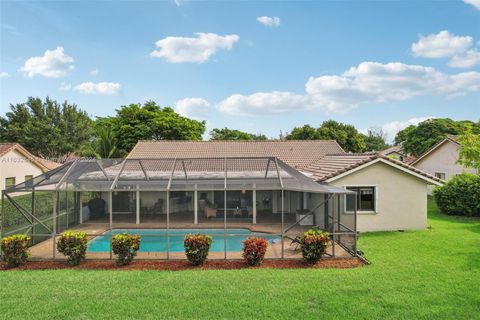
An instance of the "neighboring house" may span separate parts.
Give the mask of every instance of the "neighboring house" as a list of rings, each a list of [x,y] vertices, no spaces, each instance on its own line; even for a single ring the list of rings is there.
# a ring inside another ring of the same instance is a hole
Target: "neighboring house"
[[[380,154],[384,155],[393,159],[401,161],[405,161],[406,156],[404,152],[403,153],[403,148],[400,146],[393,146],[380,152]]]
[[[441,185],[442,181],[438,178],[409,165],[379,153],[350,154],[345,152],[334,140],[286,141],[139,141],[127,157],[131,159],[235,157],[256,157],[267,156],[276,157],[295,169],[319,183],[326,184],[349,189],[357,192],[357,230],[362,231],[402,230],[421,229],[427,227],[427,185]],[[355,198],[348,197],[342,213],[349,216],[354,210]]]
[[[0,143],[0,190],[4,190],[5,188],[25,181],[31,179],[36,176],[60,166],[60,164],[34,156],[18,143]]]
[[[435,145],[417,159],[411,163],[411,165],[436,177],[442,180],[447,181],[453,177],[464,172],[476,173],[477,171],[471,168],[466,168],[457,162],[459,155],[460,142],[453,136],[449,136]]]

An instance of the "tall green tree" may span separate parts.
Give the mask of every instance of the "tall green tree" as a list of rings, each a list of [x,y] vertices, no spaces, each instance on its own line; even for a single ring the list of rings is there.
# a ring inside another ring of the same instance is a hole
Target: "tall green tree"
[[[410,153],[418,157],[430,149],[434,145],[442,140],[449,135],[459,135],[465,132],[470,131],[475,134],[480,133],[480,128],[479,124],[471,121],[457,121],[447,118],[439,118],[437,119],[430,119],[420,123],[417,125],[411,125],[398,133],[395,138],[395,144],[399,144],[402,145],[405,152]]]
[[[118,143],[116,138],[111,127],[107,126],[97,126],[96,130],[94,135],[90,141],[84,145],[80,152],[82,156],[89,157],[93,157],[98,159],[117,158],[126,156],[126,153],[120,152],[117,146]]]
[[[386,137],[382,130],[377,128],[371,128],[371,130],[370,128],[365,136],[364,134],[364,139],[366,147],[365,150],[368,151],[381,151],[386,149],[390,146],[389,145],[386,141]]]
[[[113,117],[100,118],[96,121],[98,126],[110,126],[117,141],[118,152],[123,153],[128,153],[139,140],[201,140],[205,130],[205,121],[198,121],[184,117],[178,114],[171,107],[160,107],[154,101],[150,101],[143,104],[131,104],[127,106],[123,106],[117,110],[117,114]]]
[[[210,133],[210,140],[266,140],[268,139],[265,135],[261,134],[253,134],[237,130],[226,128],[226,127],[221,129],[217,128],[213,129]]]
[[[22,145],[35,155],[47,158],[59,159],[69,153],[77,151],[92,135],[92,121],[86,112],[81,110],[74,104],[69,104],[67,101],[60,103],[47,97],[44,101],[40,98],[29,97],[25,103],[10,105],[10,111],[6,113],[5,117],[0,117],[0,141],[5,142],[16,142]]]
[[[302,127],[296,127],[286,137],[287,140],[336,140],[339,145],[346,151],[351,152],[364,152],[366,147],[364,135],[360,134],[354,126],[341,123],[333,120],[329,120],[322,123],[319,128],[314,128],[309,125],[305,125]]]
[[[479,174],[480,172],[480,135],[471,133],[472,132],[468,132],[459,136],[458,139],[461,145],[459,153],[458,163],[466,167],[476,169]]]

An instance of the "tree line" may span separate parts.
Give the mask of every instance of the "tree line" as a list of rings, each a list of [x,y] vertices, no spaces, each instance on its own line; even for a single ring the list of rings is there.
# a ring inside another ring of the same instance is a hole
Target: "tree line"
[[[87,113],[76,105],[66,102],[60,103],[49,98],[45,99],[30,97],[25,103],[10,104],[10,109],[4,117],[0,117],[0,142],[18,142],[35,155],[60,161],[71,154],[87,157],[104,158],[125,157],[139,140],[202,140],[206,130],[206,122],[192,119],[180,115],[170,107],[163,107],[152,101],[141,104],[132,104],[121,106],[113,116],[91,118]],[[345,151],[352,152],[380,151],[390,147],[382,130],[373,128],[364,133],[359,132],[354,126],[327,119],[316,128],[309,125],[294,128],[289,132],[281,135],[276,139],[297,140],[316,140],[323,139],[336,140]],[[466,132],[480,134],[480,122],[466,121],[456,121],[449,119],[429,119],[417,125],[412,125],[399,132],[395,138],[395,145],[402,145],[406,153],[419,156],[448,135],[460,135]],[[266,135],[259,133],[254,134],[224,127],[226,128],[215,128],[209,132],[209,140],[269,140]]]

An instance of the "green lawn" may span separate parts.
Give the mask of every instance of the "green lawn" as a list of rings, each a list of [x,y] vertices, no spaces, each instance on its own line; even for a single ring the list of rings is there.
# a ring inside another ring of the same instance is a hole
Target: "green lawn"
[[[154,272],[150,271],[88,271],[72,270],[50,271],[16,271],[0,273],[0,317],[5,319],[22,318],[64,319],[137,318],[157,319],[174,318],[204,319],[235,318],[249,319],[254,318],[283,319],[301,318],[318,319],[384,319],[469,319],[480,318],[480,219],[446,217],[437,213],[434,205],[430,203],[429,212],[430,230],[411,232],[372,233],[361,236],[359,246],[373,264],[362,268],[343,270],[267,270]]]

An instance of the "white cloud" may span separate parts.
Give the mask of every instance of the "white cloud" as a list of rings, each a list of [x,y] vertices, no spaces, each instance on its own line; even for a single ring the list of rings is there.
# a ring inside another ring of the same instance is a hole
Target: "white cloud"
[[[2,78],[6,78],[10,75],[6,72],[0,72],[0,79]]]
[[[459,55],[456,55],[452,57],[448,64],[449,66],[459,68],[470,68],[480,64],[480,53],[476,48],[466,51],[466,52]]]
[[[204,99],[200,98],[185,98],[176,102],[175,107],[175,111],[181,115],[186,117],[198,119],[206,119],[210,105],[210,103]]]
[[[470,49],[473,42],[473,38],[469,36],[457,36],[445,30],[438,33],[425,36],[420,35],[420,40],[417,42],[412,44],[411,49],[414,55],[429,58],[451,58],[448,64],[449,66],[459,68],[469,68],[474,66],[480,64],[480,52],[476,49]]]
[[[416,125],[426,120],[434,118],[433,116],[429,116],[425,117],[420,117],[412,118],[408,120],[404,121],[395,121],[387,123],[382,126],[382,130],[383,132],[386,136],[387,141],[392,142],[398,132],[406,128],[411,125]]]
[[[84,82],[74,87],[74,91],[75,90],[84,94],[90,94],[111,95],[115,95],[119,93],[121,89],[121,85],[119,83],[105,82],[94,83],[92,82]]]
[[[427,36],[420,35],[419,41],[411,45],[411,49],[414,55],[422,57],[431,58],[451,57],[455,55],[463,53],[471,47],[473,40],[471,36],[457,36],[448,32],[446,29],[436,34],[431,34]]]
[[[463,95],[469,92],[480,92],[480,72],[465,72],[452,75],[446,74],[429,67],[396,63],[363,62],[340,75],[329,75],[317,77],[310,77],[305,86],[306,94],[299,94],[288,92],[260,92],[245,96],[238,94],[233,95],[220,102],[218,107],[221,112],[232,114],[243,114],[276,113],[303,110],[322,110],[328,112],[342,113],[357,107],[362,104],[379,104],[397,101],[402,101],[421,96],[440,96],[449,97]]]
[[[59,88],[60,91],[67,91],[71,90],[72,86],[72,85],[68,83],[62,82]]]
[[[258,114],[281,113],[295,110],[304,109],[310,102],[309,96],[297,94],[289,92],[272,91],[274,92],[259,92],[246,96],[238,94],[235,94],[229,97],[218,104],[219,111],[233,115],[242,114]]]
[[[279,27],[281,21],[279,17],[275,17],[261,16],[262,17],[257,17],[257,21],[262,24],[266,26],[273,27]]]
[[[187,62],[202,63],[207,61],[219,49],[230,50],[239,39],[239,36],[234,34],[222,36],[214,33],[195,33],[196,37],[174,37],[170,36],[160,40],[155,43],[157,49],[149,54],[153,57],[161,57],[172,63],[180,63]]]
[[[92,70],[88,73],[93,76],[97,76],[99,72],[99,70],[100,69],[96,68]]]
[[[471,5],[477,9],[480,10],[480,0],[463,0],[464,3]]]
[[[68,72],[74,69],[74,65],[73,64],[74,60],[71,56],[65,55],[63,47],[58,47],[53,50],[46,50],[43,56],[29,58],[20,69],[20,71],[24,72],[28,77],[32,78],[37,75],[52,78],[57,78],[65,76]]]

